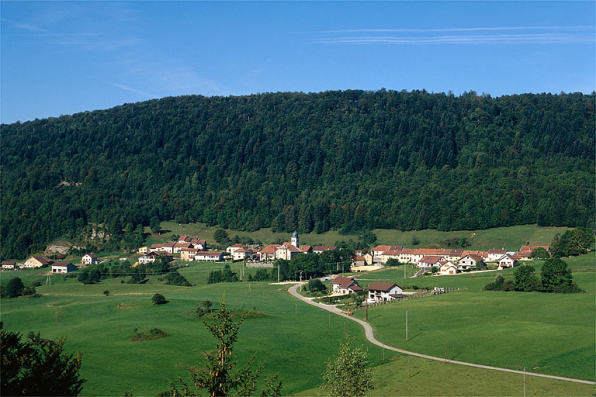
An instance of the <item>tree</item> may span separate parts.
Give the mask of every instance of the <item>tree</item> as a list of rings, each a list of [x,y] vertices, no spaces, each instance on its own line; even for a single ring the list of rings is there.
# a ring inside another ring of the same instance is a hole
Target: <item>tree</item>
[[[6,286],[6,291],[5,293],[7,298],[15,298],[21,296],[25,287],[22,281],[19,277],[16,277],[9,280]]]
[[[312,292],[325,292],[327,288],[319,278],[315,278],[308,281],[308,290]]]
[[[158,305],[160,305],[168,303],[168,302],[164,296],[162,294],[156,293],[152,298],[152,300],[153,304]]]
[[[21,334],[4,330],[0,321],[1,353],[0,380],[2,395],[19,396],[17,395],[73,396],[80,394],[83,383],[87,381],[80,378],[78,372],[81,366],[81,353],[68,355],[64,353],[64,347],[65,339],[52,340],[42,339],[39,333],[30,333],[26,341],[21,340]]]
[[[161,227],[159,218],[157,216],[153,216],[150,220],[150,228],[154,234],[160,234],[161,232]]]
[[[214,237],[215,241],[219,244],[224,244],[228,242],[229,241],[229,237],[227,232],[223,229],[219,228],[221,229],[217,229],[214,233]]]
[[[377,240],[377,236],[372,232],[370,231],[366,231],[368,232],[364,232],[361,236],[362,242],[367,246],[373,245]]]
[[[197,396],[203,394],[211,396],[226,396],[230,395],[251,396],[255,394],[256,384],[263,366],[253,370],[254,356],[244,369],[232,372],[237,363],[233,358],[233,351],[234,345],[238,338],[238,331],[244,317],[237,322],[233,322],[233,313],[227,309],[224,301],[221,301],[219,310],[215,313],[213,321],[209,323],[204,322],[205,327],[217,341],[216,348],[217,352],[206,353],[206,362],[204,368],[190,368],[191,383],[197,389],[192,391],[190,386],[178,376],[178,382],[180,389],[170,380],[170,395],[175,396]],[[277,374],[268,383],[260,395],[275,397],[281,395],[281,382],[276,382]]]
[[[323,378],[326,384],[322,387],[329,396],[336,397],[340,397],[363,396],[366,391],[374,389],[372,378],[372,369],[368,367],[367,353],[360,348],[352,349],[353,338],[346,336],[340,345],[337,359],[328,361],[326,370],[323,374]]]
[[[535,268],[529,265],[523,265],[516,268],[514,272],[514,289],[518,291],[534,291],[539,289],[539,282],[535,274]]]
[[[550,256],[548,252],[545,248],[539,247],[532,251],[530,257],[534,259],[548,259]]]
[[[553,258],[545,261],[541,272],[541,282],[546,292],[571,292],[570,289],[573,289],[574,284],[571,272],[568,267],[567,263],[559,258]]]

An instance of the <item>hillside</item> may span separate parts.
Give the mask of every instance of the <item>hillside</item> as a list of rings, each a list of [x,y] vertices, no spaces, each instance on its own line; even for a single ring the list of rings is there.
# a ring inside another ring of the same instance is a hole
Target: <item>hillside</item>
[[[128,104],[111,109],[1,126],[2,195],[0,221],[1,257],[22,257],[60,236],[75,238],[105,229],[114,247],[132,244],[130,236],[156,218],[180,223],[199,222],[250,231],[269,226],[274,231],[323,232],[336,229],[346,233],[367,229],[436,230],[468,230],[536,223],[541,226],[591,226],[594,198],[595,94],[529,94],[494,98],[469,92],[457,97],[452,95],[383,90],[379,91],[338,91],[313,94],[277,93],[235,97],[185,96]]]

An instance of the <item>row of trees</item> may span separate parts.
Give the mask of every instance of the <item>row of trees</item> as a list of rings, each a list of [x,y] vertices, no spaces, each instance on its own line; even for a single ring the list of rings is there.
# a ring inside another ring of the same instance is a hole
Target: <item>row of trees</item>
[[[349,91],[312,94],[280,93],[233,97],[190,96],[155,100],[99,111],[1,126],[3,142],[0,152],[3,181],[3,199],[0,203],[0,257],[24,257],[43,248],[50,240],[62,237],[126,248],[136,246],[145,225],[159,231],[159,221],[195,222],[248,231],[270,226],[275,231],[324,232],[333,229],[348,233],[376,228],[462,230],[536,223],[545,226],[591,226],[594,199],[595,95],[571,94],[551,95],[479,96],[472,92],[457,96],[419,91]]]
[[[514,276],[513,280],[505,280],[501,274],[496,275],[494,282],[486,285],[484,289],[489,290],[518,291],[531,292],[570,293],[583,292],[573,280],[572,274],[566,262],[558,258],[546,259],[541,270],[540,279],[535,273],[535,268],[530,265],[524,265],[517,267],[514,271]]]

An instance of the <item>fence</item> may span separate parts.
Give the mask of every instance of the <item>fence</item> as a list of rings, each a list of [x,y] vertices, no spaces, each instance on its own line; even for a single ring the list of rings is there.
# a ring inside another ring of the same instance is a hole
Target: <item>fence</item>
[[[382,301],[359,306],[352,309],[354,311],[364,309],[368,306],[369,307],[375,307],[383,305],[395,303],[415,299],[437,295],[447,293],[458,291],[462,289],[468,289],[466,288],[452,287],[446,288],[442,288],[436,287],[432,290],[426,290],[418,292],[414,294],[405,295],[401,298],[394,299],[389,301]]]

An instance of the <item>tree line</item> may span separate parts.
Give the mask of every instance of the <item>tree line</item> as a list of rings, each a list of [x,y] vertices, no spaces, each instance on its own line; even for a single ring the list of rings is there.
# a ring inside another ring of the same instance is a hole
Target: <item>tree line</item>
[[[249,232],[265,227],[284,232],[322,233],[332,229],[349,233],[377,228],[458,230],[477,229],[536,223],[542,226],[593,226],[595,147],[595,94],[530,94],[496,97],[467,92],[459,96],[421,91],[367,91],[349,90],[317,93],[273,93],[233,97],[182,96],[123,105],[111,109],[0,126],[3,139],[0,155],[3,182],[0,218],[1,258],[20,258],[44,248],[49,241],[59,237],[105,244],[113,248],[133,248],[142,238],[143,227],[154,221],[200,222]]]

